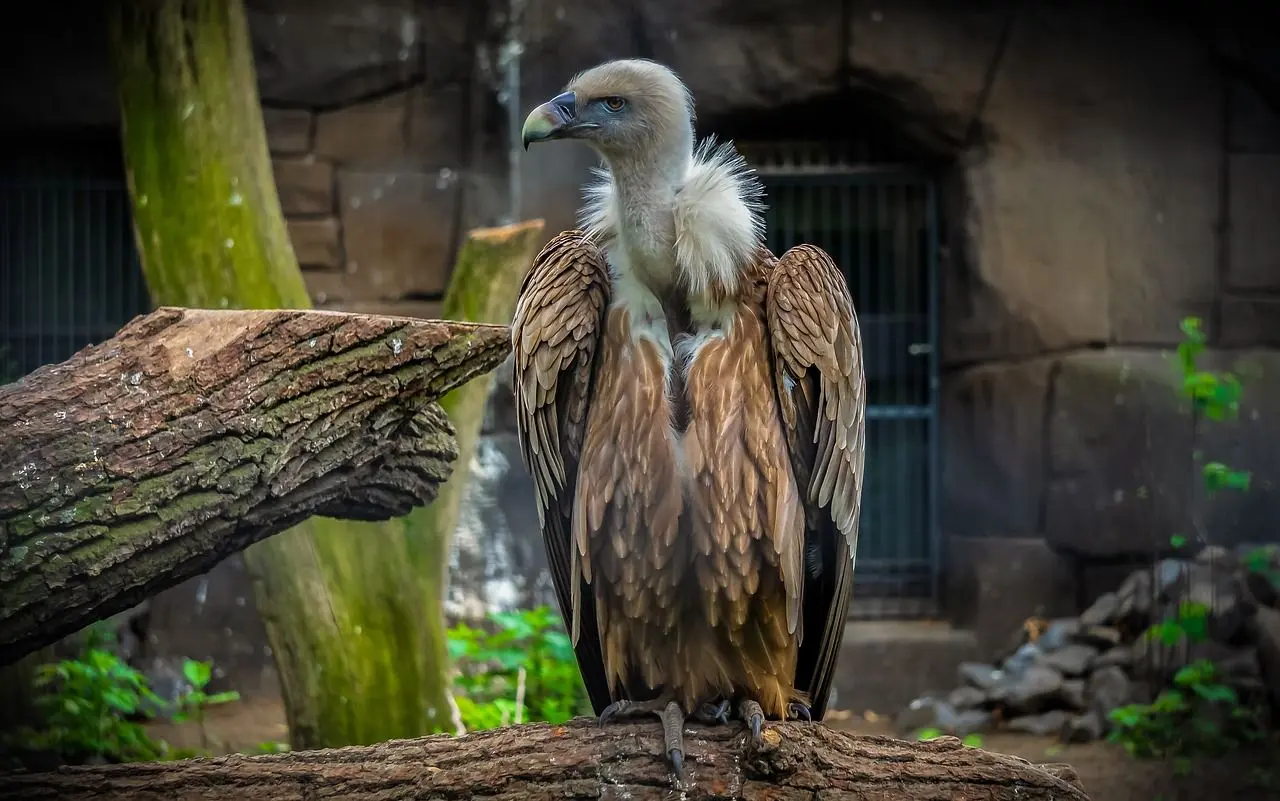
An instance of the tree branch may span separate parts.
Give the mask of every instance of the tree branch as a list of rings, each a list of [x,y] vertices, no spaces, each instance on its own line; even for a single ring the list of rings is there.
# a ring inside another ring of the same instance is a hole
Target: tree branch
[[[435,399],[492,368],[510,351],[506,327],[314,311],[207,311],[165,307],[130,322],[112,338],[0,389],[0,609],[0,664],[5,664],[214,566],[229,555],[313,515],[365,520],[388,519],[430,502],[457,458],[452,428]]]
[[[674,786],[663,761],[661,730],[656,722],[618,723],[602,727],[583,718],[563,726],[531,724],[476,733],[457,738],[441,735],[369,746],[262,756],[235,755],[211,759],[64,769],[58,772],[0,777],[0,799],[172,801],[227,798],[243,801],[338,798],[354,801],[413,799],[494,799],[532,801],[575,799],[657,799],[670,797]],[[679,798],[725,801],[809,801],[939,801],[980,798],[986,801],[1089,801],[1073,771],[1066,765],[1035,766],[1018,758],[962,746],[954,737],[915,744],[883,737],[856,736],[820,725],[787,723],[766,725],[763,748],[753,752],[740,725],[686,728],[686,774]]]

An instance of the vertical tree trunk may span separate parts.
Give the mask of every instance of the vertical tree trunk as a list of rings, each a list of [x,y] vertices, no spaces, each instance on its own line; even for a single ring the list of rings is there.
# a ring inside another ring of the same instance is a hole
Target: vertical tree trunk
[[[460,250],[443,303],[443,319],[482,323],[510,324],[520,287],[536,253],[544,227],[542,219],[512,225],[472,231]],[[440,401],[454,427],[459,456],[453,474],[440,488],[436,500],[428,506],[416,508],[401,520],[412,545],[417,570],[425,577],[434,573],[439,597],[444,597],[453,536],[458,523],[461,503],[470,474],[470,464],[477,446],[494,377],[490,373],[448,393]]]
[[[137,238],[149,287],[155,302],[192,307],[307,308],[311,305],[287,235],[273,181],[242,0],[118,0],[113,4],[111,32]],[[363,744],[451,728],[442,604],[444,562],[438,536],[423,550],[405,536],[405,523],[365,524],[316,519],[248,549],[244,554],[280,674],[294,748]],[[497,257],[507,239],[499,237],[483,281],[529,261],[527,249]],[[465,474],[469,455],[454,465]]]

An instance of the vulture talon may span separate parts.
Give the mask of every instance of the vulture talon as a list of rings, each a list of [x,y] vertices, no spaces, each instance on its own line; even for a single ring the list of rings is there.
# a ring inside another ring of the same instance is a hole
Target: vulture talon
[[[683,731],[685,716],[677,703],[673,701],[667,704],[665,708],[659,715],[662,722],[664,738],[664,749],[677,778],[682,776],[684,756]]]
[[[759,746],[762,741],[762,728],[764,721],[763,710],[757,702],[752,700],[743,700],[739,706],[738,713],[740,718],[747,723],[751,731],[754,745]]]
[[[731,705],[727,699],[723,699],[717,704],[706,702],[700,705],[693,717],[695,721],[708,725],[727,725],[729,721],[728,713]]]
[[[627,717],[635,713],[632,709],[633,705],[631,701],[623,699],[615,701],[605,708],[600,715],[598,719],[598,725],[602,727],[616,718],[623,717]]]
[[[803,720],[807,722],[812,722],[812,716],[809,707],[804,704],[797,702],[793,702],[789,704],[788,709],[792,716],[792,720]]]

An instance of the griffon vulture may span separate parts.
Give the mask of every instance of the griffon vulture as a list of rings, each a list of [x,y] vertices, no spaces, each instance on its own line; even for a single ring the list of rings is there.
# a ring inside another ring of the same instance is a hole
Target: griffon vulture
[[[681,733],[685,715],[704,722],[744,720],[758,742],[764,720],[824,717],[851,592],[863,475],[865,388],[859,327],[846,281],[830,256],[815,245],[799,245],[776,257],[763,245],[763,187],[731,143],[695,142],[693,98],[673,71],[649,60],[617,60],[574,76],[563,93],[534,109],[523,126],[523,145],[559,139],[581,139],[604,161],[580,217],[580,229],[557,234],[539,253],[522,287],[512,327],[519,434],[522,454],[536,484],[537,506],[554,584],[592,704],[602,722],[620,715],[655,714],[662,720],[668,758],[679,775],[684,755]]]

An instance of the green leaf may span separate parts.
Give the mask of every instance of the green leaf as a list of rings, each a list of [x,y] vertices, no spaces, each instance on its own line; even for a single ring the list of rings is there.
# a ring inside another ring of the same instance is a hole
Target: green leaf
[[[935,739],[942,736],[942,732],[936,728],[923,728],[917,732],[916,737],[917,741],[925,741]]]
[[[188,659],[184,662],[183,669],[184,676],[187,680],[194,688],[201,689],[207,685],[211,678],[212,674],[212,668],[210,663],[197,661]]]

